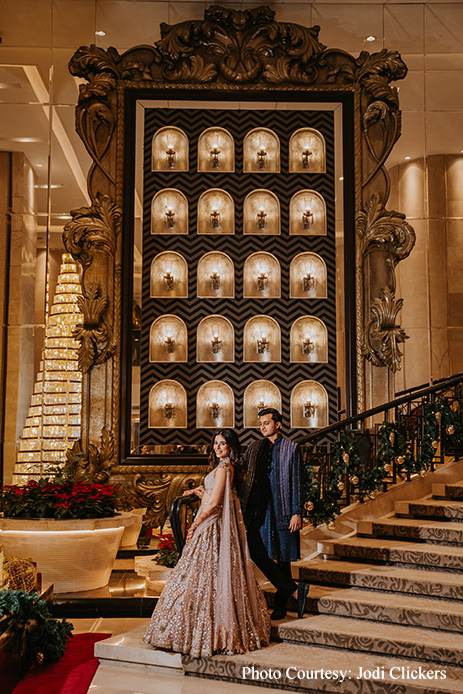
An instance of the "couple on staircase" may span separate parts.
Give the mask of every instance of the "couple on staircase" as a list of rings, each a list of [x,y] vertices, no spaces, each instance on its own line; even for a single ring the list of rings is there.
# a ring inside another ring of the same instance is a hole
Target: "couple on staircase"
[[[213,435],[209,472],[204,481],[204,486],[190,491],[202,498],[201,506],[187,534],[185,549],[157,604],[144,637],[145,641],[153,646],[188,654],[194,657],[206,657],[219,652],[238,653],[257,649],[269,644],[270,626],[266,605],[253,574],[251,558],[276,589],[274,608],[271,618],[277,620],[285,617],[287,601],[292,594],[297,600],[299,618],[303,615],[308,588],[306,583],[295,584],[291,576],[291,562],[299,558],[302,495],[300,454],[297,444],[281,436],[282,416],[276,409],[266,408],[259,413],[260,428],[264,438],[250,445],[242,460],[240,443],[234,430],[223,430]],[[243,500],[243,515],[236,491],[241,492]]]

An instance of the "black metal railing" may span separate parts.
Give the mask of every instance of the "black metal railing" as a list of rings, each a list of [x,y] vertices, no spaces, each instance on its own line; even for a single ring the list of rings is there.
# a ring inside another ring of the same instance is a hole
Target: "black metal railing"
[[[172,531],[174,537],[179,559],[183,551],[188,526],[190,525],[200,503],[200,498],[195,495],[176,497],[172,502],[170,512],[170,520]]]

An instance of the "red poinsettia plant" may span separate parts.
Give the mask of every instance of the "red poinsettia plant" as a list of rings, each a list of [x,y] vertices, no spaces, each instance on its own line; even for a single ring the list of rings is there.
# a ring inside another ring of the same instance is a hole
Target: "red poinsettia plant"
[[[114,487],[85,481],[65,480],[56,481],[49,478],[43,478],[37,481],[33,480],[22,486],[16,485],[5,485],[0,490],[0,510],[5,517],[18,518],[78,519],[107,517],[115,515],[118,503],[117,498],[117,491]]]
[[[178,559],[175,541],[173,534],[160,534],[157,550],[156,561],[157,564],[168,567],[174,567]]]

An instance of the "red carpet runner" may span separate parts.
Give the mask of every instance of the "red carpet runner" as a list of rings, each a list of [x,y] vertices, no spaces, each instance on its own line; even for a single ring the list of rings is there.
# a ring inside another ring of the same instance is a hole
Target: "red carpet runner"
[[[98,659],[93,656],[94,644],[98,641],[109,638],[112,634],[102,633],[86,633],[76,635],[68,641],[64,656],[57,662],[35,669],[30,670],[14,690],[13,694],[86,694],[98,666]]]

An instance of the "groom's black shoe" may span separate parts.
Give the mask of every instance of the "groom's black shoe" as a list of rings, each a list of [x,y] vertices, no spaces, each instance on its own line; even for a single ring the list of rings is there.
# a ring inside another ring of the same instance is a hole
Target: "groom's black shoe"
[[[275,621],[283,619],[287,613],[286,602],[287,604],[287,599],[283,596],[277,591],[274,598],[274,608],[271,614],[271,620]]]
[[[299,583],[297,591],[298,615],[299,619],[303,618],[305,610],[306,602],[306,598],[309,591],[309,585],[306,583]]]

